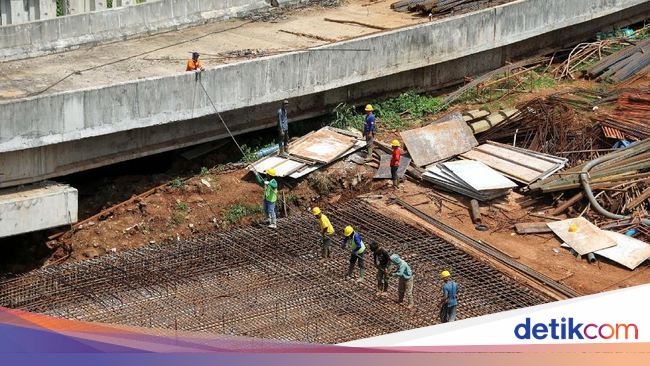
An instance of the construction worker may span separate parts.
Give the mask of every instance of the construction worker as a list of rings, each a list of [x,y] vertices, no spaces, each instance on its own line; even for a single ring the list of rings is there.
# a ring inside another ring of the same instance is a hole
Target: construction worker
[[[364,136],[366,140],[367,146],[367,155],[366,160],[371,160],[372,158],[373,145],[375,136],[375,117],[373,113],[374,110],[372,105],[368,104],[365,108],[366,115],[364,131]]]
[[[262,185],[264,188],[264,193],[263,208],[265,216],[264,224],[268,224],[268,227],[273,229],[277,228],[277,221],[275,211],[275,205],[277,200],[278,190],[278,186],[277,181],[273,178],[276,174],[275,169],[271,168],[266,172],[271,178],[271,180],[263,180],[260,175],[256,176],[258,184]]]
[[[413,296],[412,292],[413,292],[414,275],[411,270],[410,266],[396,254],[390,256],[391,261],[397,266],[397,270],[392,273],[392,277],[399,277],[398,294],[398,303],[403,303],[405,295],[408,302],[408,308],[411,309],[414,305]]]
[[[284,100],[281,107],[277,113],[278,123],[279,143],[280,155],[287,156],[289,153],[288,143],[289,145],[288,124],[287,110],[289,103],[287,100]]]
[[[400,142],[397,140],[393,140],[391,144],[392,148],[392,155],[390,163],[391,177],[393,182],[393,186],[395,189],[399,189],[399,183],[398,170],[400,163],[401,157]]]
[[[351,254],[349,268],[347,272],[347,276],[352,276],[353,271],[355,263],[358,261],[358,265],[360,270],[359,278],[357,280],[358,283],[363,282],[364,274],[365,271],[364,266],[364,256],[365,246],[361,239],[360,235],[355,232],[351,226],[347,226],[344,230],[344,234],[345,238],[341,246],[342,250],[348,242],[350,242]]]
[[[377,274],[377,281],[378,291],[375,296],[387,296],[387,293],[389,281],[389,274],[390,256],[388,252],[382,247],[376,243],[371,243],[370,248],[373,253],[373,260],[374,264],[378,271]]]
[[[186,71],[202,71],[204,70],[201,64],[201,62],[199,58],[199,53],[195,52],[192,53],[192,58],[188,61]]]
[[[326,215],[322,214],[321,210],[318,206],[313,208],[313,213],[319,220],[320,227],[320,231],[322,236],[322,242],[321,259],[318,261],[322,263],[327,260],[332,258],[330,248],[331,242],[331,238],[335,233],[334,229]]]
[[[457,301],[458,285],[452,280],[450,272],[445,270],[441,273],[441,277],[444,281],[443,290],[443,298],[440,305],[441,310],[440,315],[442,323],[451,322],[455,321]]]

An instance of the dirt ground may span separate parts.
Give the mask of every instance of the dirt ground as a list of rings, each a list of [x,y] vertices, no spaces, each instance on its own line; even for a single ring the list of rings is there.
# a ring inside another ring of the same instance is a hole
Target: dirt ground
[[[486,233],[476,230],[470,216],[469,207],[470,199],[460,195],[444,192],[407,182],[404,188],[397,196],[418,209],[472,238],[491,245],[520,262],[558,281],[562,282],[579,293],[586,295],[633,286],[650,283],[650,265],[647,261],[633,271],[600,257],[596,264],[591,264],[585,259],[577,259],[566,249],[560,247],[561,243],[553,234],[541,234],[517,235],[514,229],[514,222],[550,222],[554,220],[537,217],[550,214],[551,209],[544,200],[531,207],[523,207],[517,202],[522,196],[515,191],[502,200],[493,201],[490,205],[481,204],[483,223],[490,228]],[[394,205],[393,211],[407,214],[407,211]]]
[[[55,251],[46,262],[46,266],[68,262],[75,262],[173,240],[179,240],[209,232],[229,229],[235,226],[257,224],[263,220],[261,208],[263,193],[262,187],[256,183],[254,174],[243,168],[223,173],[217,168],[185,180],[180,177],[167,184],[153,189],[143,197],[130,200],[125,204],[115,209],[109,209],[98,218],[91,217],[72,229],[63,236],[47,243]],[[305,210],[317,205],[325,207],[367,192],[381,190],[386,182],[372,182],[375,169],[371,166],[363,166],[342,159],[330,166],[326,172],[315,173],[297,184],[279,179],[279,191],[278,214],[281,218],[284,214],[283,202],[287,203],[287,214],[294,210]],[[122,183],[129,182],[136,187],[147,182],[145,175],[139,179],[128,179]],[[121,185],[108,187],[111,192],[122,188],[129,189],[129,184]],[[85,206],[94,206],[92,201]]]

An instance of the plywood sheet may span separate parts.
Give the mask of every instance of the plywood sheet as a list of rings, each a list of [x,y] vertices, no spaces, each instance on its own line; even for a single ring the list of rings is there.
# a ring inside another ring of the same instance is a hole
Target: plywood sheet
[[[584,255],[604,249],[616,246],[618,244],[604,232],[584,218],[578,218],[548,223],[547,226],[559,237],[578,253]],[[578,232],[570,232],[569,227],[574,224],[578,227]]]
[[[401,136],[410,154],[416,165],[421,167],[435,163],[468,151],[478,144],[471,130],[464,121],[455,119],[450,121],[443,122],[429,125],[422,128],[401,132]]]
[[[357,140],[352,137],[337,133],[328,129],[322,129],[313,133],[309,137],[298,143],[290,146],[290,151],[291,155],[326,164],[331,162],[354,146]]]
[[[597,254],[620,264],[632,270],[633,270],[650,257],[650,244],[646,243],[623,234],[609,231],[602,231],[618,244],[616,246],[595,252]]]
[[[460,155],[461,158],[479,161],[500,172],[512,179],[525,184],[530,184],[538,180],[543,179],[563,168],[566,163],[566,159],[506,145],[490,141],[486,143]]]

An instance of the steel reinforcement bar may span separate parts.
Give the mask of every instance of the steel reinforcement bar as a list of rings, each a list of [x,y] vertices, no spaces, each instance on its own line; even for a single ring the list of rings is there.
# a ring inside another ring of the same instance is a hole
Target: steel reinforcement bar
[[[437,305],[441,297],[440,270],[449,269],[460,286],[458,318],[469,318],[553,301],[550,297],[513,279],[458,249],[453,245],[418,228],[397,221],[375,211],[363,202],[355,200],[326,211],[338,232],[346,225],[353,225],[366,244],[377,242],[405,259],[411,266],[415,275],[415,308],[412,312],[395,303],[397,280],[391,279],[390,296],[377,298],[372,255],[366,254],[366,279],[361,285],[343,275],[348,266],[349,250],[339,248],[341,238],[337,236],[333,244],[334,260],[319,264],[320,238],[313,215],[303,214],[279,220],[277,231],[262,227],[243,227],[175,242],[140,249],[94,260],[52,267],[0,282],[0,306],[35,312],[67,319],[225,334],[317,343],[333,344],[431,325],[439,323]]]

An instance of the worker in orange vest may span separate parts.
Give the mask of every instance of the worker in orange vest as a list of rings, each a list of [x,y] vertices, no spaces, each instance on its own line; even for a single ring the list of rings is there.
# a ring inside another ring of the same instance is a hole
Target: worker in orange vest
[[[197,52],[193,52],[192,57],[188,62],[187,65],[186,71],[198,71],[196,70],[202,71],[204,70],[199,59],[199,53]]]

